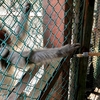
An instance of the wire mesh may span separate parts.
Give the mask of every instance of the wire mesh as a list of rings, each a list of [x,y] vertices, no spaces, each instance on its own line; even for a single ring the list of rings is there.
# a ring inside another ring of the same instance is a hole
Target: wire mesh
[[[65,44],[70,43],[82,42],[81,40],[82,36],[81,34],[82,28],[81,30],[84,11],[84,10],[80,8],[84,6],[83,0],[53,0],[55,1],[49,0],[1,0],[0,3],[0,31],[1,29],[6,28],[9,33],[9,37],[8,38],[13,36],[14,35],[15,35],[17,23],[19,25],[27,36],[25,40],[21,40],[18,35],[17,37],[16,35],[17,39],[12,46],[9,46],[9,49],[20,54],[22,58],[22,54],[21,54],[24,50],[30,50],[45,47],[51,48],[52,47],[60,47]],[[19,96],[18,100],[19,99],[26,100],[44,100],[43,98],[44,96],[46,100],[76,100],[77,92],[78,88],[77,84],[78,76],[78,59],[74,58],[70,59],[70,57],[66,57],[62,59],[59,59],[49,64],[45,64],[41,66],[39,66],[33,65],[33,66],[32,70],[28,73],[29,75],[29,80],[25,83],[22,79],[26,72],[27,74],[28,60],[26,63],[24,67],[20,69],[17,65],[20,60],[20,56],[16,61],[16,63],[17,64],[13,65],[12,69],[15,68],[15,69],[14,73],[7,74],[7,70],[9,69],[10,61],[0,56],[0,60],[4,59],[7,63],[6,68],[3,72],[0,68],[0,99],[4,99],[7,98],[14,88],[15,88],[16,84],[19,85],[18,89],[13,92],[17,95],[13,99],[16,100],[17,96]],[[24,20],[22,24],[19,20],[24,12],[23,10],[23,6],[26,2],[30,2],[32,4],[32,8],[29,15],[29,18],[24,19]],[[20,96],[19,92],[22,85],[22,84],[25,84],[26,88],[24,90],[21,94]],[[0,39],[2,42],[1,46],[2,44],[5,48],[6,46],[6,40],[2,41],[2,39]],[[24,29],[24,22],[25,22],[28,21],[27,28]],[[24,44],[21,46],[17,46],[18,41]],[[97,60],[97,58],[93,58],[93,62]],[[95,63],[94,62],[95,66],[99,66]],[[99,11],[99,7],[98,10],[96,11]],[[97,19],[96,17],[95,22]],[[97,46],[98,48],[98,45],[94,45]],[[20,50],[21,53],[19,53]],[[0,53],[2,52],[1,50]]]

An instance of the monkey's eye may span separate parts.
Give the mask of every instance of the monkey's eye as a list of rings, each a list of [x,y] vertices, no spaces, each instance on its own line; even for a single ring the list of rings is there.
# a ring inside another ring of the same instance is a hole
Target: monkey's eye
[[[3,46],[6,44],[7,34],[5,32],[2,40],[0,44]]]
[[[9,38],[7,33],[5,33],[4,36],[4,41],[6,41],[6,44]]]
[[[5,32],[4,37],[6,38],[4,38],[5,40],[8,36]]]
[[[5,43],[10,44],[11,42],[11,40],[8,34],[6,33],[5,32],[4,37]]]

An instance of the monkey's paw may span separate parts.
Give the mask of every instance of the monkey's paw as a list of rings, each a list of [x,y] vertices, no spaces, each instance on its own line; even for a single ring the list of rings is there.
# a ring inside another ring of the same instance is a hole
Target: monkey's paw
[[[59,55],[63,56],[62,55],[64,56],[72,54],[74,51],[80,47],[80,44],[79,43],[75,43],[73,44],[68,44],[64,46],[61,47],[59,51]]]

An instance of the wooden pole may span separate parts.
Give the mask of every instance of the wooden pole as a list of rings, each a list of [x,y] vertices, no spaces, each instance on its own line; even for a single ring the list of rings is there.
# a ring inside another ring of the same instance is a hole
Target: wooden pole
[[[84,8],[85,6],[85,8],[83,24],[84,23],[83,25],[85,25],[81,27],[83,27],[83,32],[82,45],[83,49],[82,52],[84,50],[89,51],[90,45],[91,31],[92,31],[93,17],[94,5],[94,1],[96,0],[84,0],[85,4]],[[79,71],[78,86],[78,91],[77,100],[85,100],[85,96],[86,84],[86,76],[88,64],[88,57],[84,57],[79,59],[80,60],[79,63]]]
[[[66,4],[65,2],[65,12],[64,21],[65,19],[64,24],[64,45],[68,44],[69,43],[70,44],[71,43],[72,29],[72,23],[73,9],[73,0],[68,0],[66,3],[66,0],[65,0]],[[68,91],[69,83],[69,75],[70,61],[70,57],[68,57],[64,62],[62,65],[62,73],[61,71],[62,79],[62,87],[63,87],[62,91],[62,95],[63,95],[61,99],[62,100],[67,100],[68,98],[68,93],[69,89]],[[66,14],[67,11],[67,16]],[[67,40],[66,38],[67,36]]]

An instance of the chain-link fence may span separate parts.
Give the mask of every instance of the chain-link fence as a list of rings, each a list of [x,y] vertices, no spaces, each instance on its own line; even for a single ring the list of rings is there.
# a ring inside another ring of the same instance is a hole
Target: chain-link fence
[[[54,62],[44,64],[36,66],[38,65],[33,64],[31,70],[28,68],[30,67],[28,59],[26,59],[26,61],[25,66],[24,66],[20,68],[18,67],[18,63],[22,61],[19,59],[24,57],[22,55],[23,51],[28,50],[32,51],[32,49],[42,48],[44,47],[49,48],[60,47],[66,44],[74,43],[78,42],[82,44],[85,44],[83,30],[84,30],[83,25],[86,21],[84,21],[85,11],[86,11],[85,6],[86,2],[83,0],[1,0],[0,3],[0,30],[4,29],[5,28],[9,34],[6,38],[2,39],[4,37],[0,36],[0,47],[6,48],[6,46],[9,46],[8,50],[12,50],[20,55],[11,68],[8,67],[12,64],[11,63],[9,59],[14,59],[12,54],[8,60],[5,55],[5,57],[0,56],[0,60],[4,60],[2,61],[7,63],[4,64],[5,68],[3,70],[0,61],[0,100],[35,100],[78,100],[79,94],[78,90],[81,89],[81,85],[85,86],[84,82],[82,83],[81,79],[84,80],[84,77],[87,72],[87,66],[83,73],[84,73],[82,77],[80,75],[80,67],[82,63],[79,62],[84,59],[80,59],[71,55],[64,58],[59,59],[52,61]],[[100,0],[96,1],[95,1],[97,5],[95,8],[95,14],[93,28],[94,32],[93,30],[91,37],[92,47],[91,51],[94,51],[99,52],[99,22],[100,24],[99,14],[100,10],[99,9]],[[93,66],[95,66],[95,78],[99,77],[99,57],[92,57],[89,62],[93,61]],[[10,36],[12,38],[13,44],[9,45],[7,39],[9,39]],[[20,38],[20,36],[23,31],[25,35],[21,36],[26,38],[24,39]],[[32,5],[24,6],[27,2],[31,4]],[[4,49],[0,51],[1,54],[3,54],[2,53]],[[17,31],[20,35],[16,35]],[[14,35],[17,38],[15,39],[14,40]],[[77,50],[73,55],[78,52]],[[82,47],[79,51],[80,53],[81,51]],[[86,58],[84,61],[88,61]],[[22,45],[17,45],[18,43]],[[83,91],[84,95],[86,94]],[[26,7],[30,6],[30,8]],[[20,31],[17,30],[20,29]],[[81,82],[82,84],[79,83]]]
[[[32,9],[29,16],[28,21],[28,30],[24,29],[26,34],[28,35],[27,38],[26,37],[24,41],[22,41],[18,38],[19,41],[23,42],[24,45],[21,47],[17,47],[16,51],[21,51],[28,49],[45,47],[59,47],[67,43],[71,43],[71,36],[75,21],[74,19],[75,11],[72,10],[74,10],[75,2],[62,0],[62,1],[56,1],[42,0],[44,1],[38,0],[34,0],[36,1],[30,1],[32,3]],[[25,72],[25,68],[23,69],[19,69],[15,65],[16,69],[13,74],[8,75],[7,72],[7,68],[4,72],[0,72],[1,74],[1,83],[0,81],[1,86],[0,91],[1,98],[6,98],[10,96],[8,95],[12,95],[15,100],[19,94],[20,96],[19,100],[20,99],[33,99],[44,99],[66,99],[71,96],[68,96],[68,88],[72,87],[68,85],[69,79],[69,67],[70,60],[66,58],[58,60],[49,64],[44,65],[37,67],[39,66],[33,67],[32,71],[35,74],[31,74],[31,77],[33,77],[31,81],[27,80],[26,85],[26,87],[21,94],[19,93],[21,87],[23,87],[22,83],[23,83],[24,78],[21,77],[27,72]],[[13,35],[16,29],[18,23],[20,25],[19,26],[23,28],[24,27],[22,23],[21,24],[19,20],[21,16],[21,13],[25,13],[23,11],[23,7],[25,3],[29,1],[13,0],[7,0],[3,1],[0,1],[1,7],[1,14],[0,12],[2,26],[1,30],[5,27],[9,32],[11,37]],[[15,42],[10,49],[14,49],[14,46],[18,43],[16,40]],[[19,88],[15,88],[18,87],[14,84],[16,83],[19,87]],[[13,95],[13,91],[15,94],[17,95]],[[8,78],[10,80],[7,80],[7,76]],[[70,74],[73,71],[71,70]],[[71,80],[73,76],[70,79]],[[4,43],[5,45],[5,40]],[[16,91],[14,90],[17,89]]]

